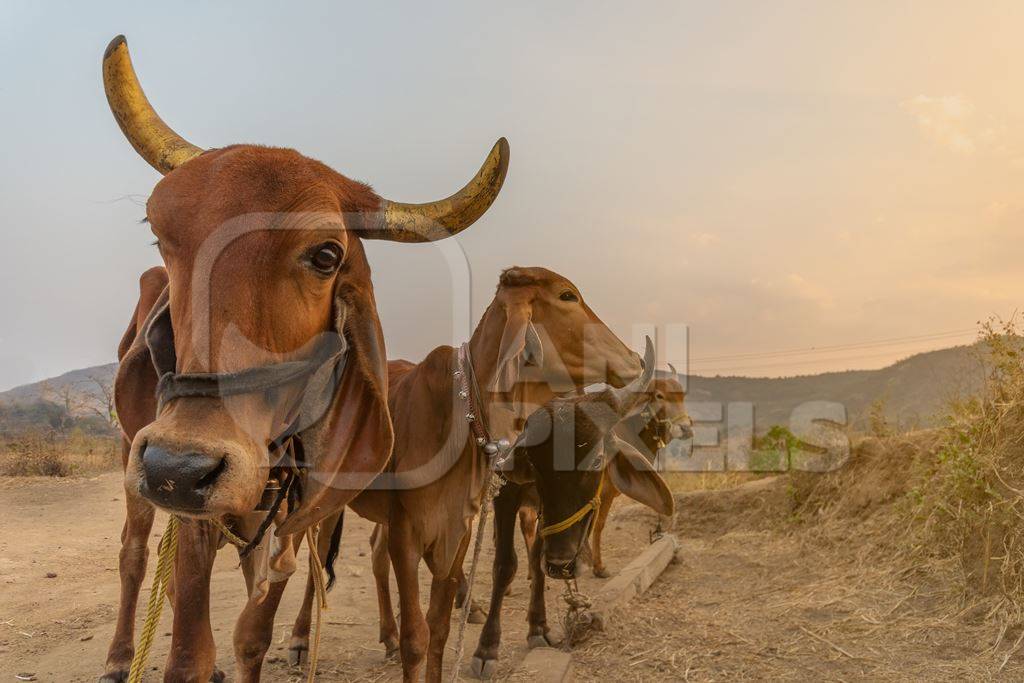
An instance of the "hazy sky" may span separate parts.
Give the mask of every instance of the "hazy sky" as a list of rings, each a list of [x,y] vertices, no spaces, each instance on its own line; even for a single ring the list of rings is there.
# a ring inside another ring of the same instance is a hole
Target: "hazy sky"
[[[100,57],[111,36],[126,34],[142,84],[163,118],[202,147],[251,142],[293,147],[401,201],[421,201],[444,196],[464,184],[500,134],[511,142],[512,160],[506,186],[491,212],[458,240],[472,266],[474,319],[489,301],[500,268],[513,264],[550,266],[576,282],[594,309],[627,340],[637,324],[690,324],[691,369],[701,373],[775,375],[883,365],[911,352],[966,341],[977,319],[1011,314],[1024,299],[1021,272],[1024,202],[1024,5],[1018,2],[526,3],[188,3],[142,8],[137,4],[7,2],[0,6],[0,128],[5,134],[0,163],[0,389],[110,359],[135,302],[137,275],[158,260],[141,206],[159,176],[129,147],[110,115],[101,88]],[[451,281],[444,256],[434,247],[372,243],[370,254],[390,355],[415,358],[451,337]],[[833,351],[772,356],[769,351],[834,347]]]

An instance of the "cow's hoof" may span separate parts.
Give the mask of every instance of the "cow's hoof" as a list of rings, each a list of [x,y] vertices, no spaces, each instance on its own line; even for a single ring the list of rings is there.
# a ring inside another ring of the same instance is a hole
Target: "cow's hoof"
[[[400,651],[400,646],[397,640],[387,640],[383,641],[385,648],[385,660],[394,660],[398,659]]]
[[[593,575],[598,578],[609,578],[612,574],[604,567],[594,567],[593,570]]]
[[[475,624],[481,624],[485,623],[487,615],[480,605],[474,601],[470,609],[470,613],[468,617],[468,623]]]
[[[288,651],[288,659],[289,665],[294,667],[303,666],[308,662],[309,654],[308,647],[299,645],[292,645]]]
[[[100,678],[98,683],[127,683],[129,674],[129,671],[125,669],[119,669],[121,670],[110,671],[106,673]]]
[[[210,679],[210,683],[223,683],[226,679],[226,674],[222,670],[217,669],[216,668]]]
[[[534,635],[528,636],[527,644],[529,649],[533,649],[541,647],[554,647],[558,644],[547,634],[543,635]]]
[[[493,678],[497,668],[497,659],[490,659],[484,660],[478,657],[474,656],[471,661],[470,666],[470,670],[473,677],[482,680],[489,680]]]

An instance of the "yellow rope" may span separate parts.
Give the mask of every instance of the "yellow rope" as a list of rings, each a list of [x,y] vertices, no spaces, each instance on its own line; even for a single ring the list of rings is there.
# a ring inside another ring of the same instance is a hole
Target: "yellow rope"
[[[580,509],[570,517],[560,522],[540,528],[539,534],[544,537],[564,531],[583,519],[592,509],[595,514],[599,511],[601,494],[605,477],[601,477],[595,496]]]
[[[179,519],[171,514],[158,548],[158,560],[148,601],[144,626],[131,664],[128,683],[140,683],[148,660],[156,630],[159,623],[163,605],[177,550]],[[306,532],[311,572],[316,593],[316,617],[314,637],[310,650],[308,681],[312,683],[315,679],[321,637],[322,611],[327,609],[326,590],[323,575],[323,566],[318,554],[315,529],[309,528]],[[235,545],[244,547],[246,542],[234,534],[218,520],[212,520],[215,526]]]
[[[494,499],[501,487],[501,482],[492,470],[489,474],[489,478],[480,510],[477,532],[469,574],[465,577],[467,589],[463,601],[462,614],[455,649],[456,654],[452,669],[451,682],[455,683],[460,680],[460,672],[463,655],[464,639],[472,602],[472,591],[477,567],[481,554],[485,527],[489,511]]]
[[[148,601],[145,620],[140,639],[131,664],[128,683],[139,683],[144,672],[160,617],[177,549],[179,519],[171,514],[158,548],[158,560]]]
[[[249,544],[246,540],[233,533],[220,519],[211,519],[210,521],[225,537],[228,541],[240,549],[245,547]]]
[[[310,646],[309,655],[308,683],[313,683],[316,675],[321,637],[322,611],[327,609],[326,591],[323,574],[323,566],[318,553],[317,542],[317,527],[309,527],[306,531],[306,537],[309,554],[310,573],[313,580],[316,596],[315,603],[316,613],[314,635]]]

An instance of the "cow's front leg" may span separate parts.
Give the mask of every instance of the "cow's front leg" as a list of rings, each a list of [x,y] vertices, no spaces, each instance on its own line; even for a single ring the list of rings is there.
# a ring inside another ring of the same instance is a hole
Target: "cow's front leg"
[[[530,585],[530,600],[528,610],[528,646],[531,648],[558,645],[557,641],[551,638],[546,620],[545,589],[545,575],[541,565],[544,541],[539,537],[531,546],[529,555],[531,572]]]
[[[464,609],[466,598],[468,594],[468,581],[463,569],[459,568],[457,574],[457,587],[455,597],[455,608],[460,609]],[[486,618],[486,613],[478,600],[474,598],[471,602],[468,623],[473,624],[481,624],[485,622]]]
[[[171,646],[164,672],[165,683],[205,683],[214,677],[216,652],[210,619],[210,580],[220,534],[210,523],[191,520],[182,520],[178,533],[177,553],[174,571],[174,594],[172,601],[174,612]]]
[[[513,483],[506,483],[494,501],[494,531],[495,553],[492,572],[492,589],[489,610],[479,638],[478,646],[471,661],[471,671],[477,678],[488,679],[493,677],[496,671],[501,637],[501,611],[504,598],[517,570],[517,557],[514,540],[517,512],[520,500],[520,487]]]
[[[109,647],[104,674],[99,683],[122,683],[127,680],[134,653],[134,628],[139,592],[145,577],[148,558],[148,542],[154,519],[154,509],[152,505],[138,497],[126,492],[126,517],[122,532],[122,545],[119,558],[120,594],[119,610],[114,635]]]
[[[315,597],[315,586],[312,574],[307,572],[306,585],[302,603],[293,626],[289,644],[288,657],[289,664],[293,666],[301,666],[308,662],[313,605]],[[336,515],[324,520],[317,535],[317,547],[319,556],[322,560],[327,557],[331,539],[339,522],[340,517]],[[302,542],[302,535],[298,533],[295,537],[296,554]]]
[[[269,584],[267,595],[260,601],[250,598],[237,621],[234,633],[234,648],[237,680],[243,683],[255,683],[260,680],[262,664],[273,637],[274,618],[282,595],[287,583],[287,579]]]
[[[388,541],[389,535],[387,525],[377,524],[371,535],[370,540],[372,559],[372,566],[377,592],[379,615],[379,642],[385,645],[385,656],[390,659],[398,653],[399,645],[399,636],[398,625],[394,614],[390,589],[390,560],[388,552]]]
[[[592,571],[595,577],[602,578],[607,578],[611,575],[604,564],[601,544],[603,531],[605,527],[613,501],[619,494],[610,480],[609,475],[605,473],[606,480],[602,489],[599,508],[595,519],[591,536],[593,567]]]
[[[395,573],[399,594],[400,618],[400,648],[403,671],[403,680],[407,683],[418,680],[426,650],[428,637],[428,627],[420,606],[419,596],[418,568],[421,558],[418,543],[413,532],[410,521],[396,503],[392,508],[389,527],[388,550]]]
[[[294,623],[290,640],[288,654],[289,664],[293,666],[302,666],[308,661],[309,647],[309,639],[311,626],[313,602],[315,598],[315,586],[312,575],[308,575],[302,603],[298,614]]]
[[[464,559],[470,540],[470,534],[467,530],[460,543],[450,572],[446,573],[439,571],[435,573],[431,586],[430,603],[426,619],[429,630],[429,639],[426,672],[426,683],[441,683],[444,652],[450,630],[452,610]]]
[[[538,522],[538,515],[537,508],[531,505],[521,505],[518,514],[520,530],[528,556],[531,550],[536,543],[536,537]],[[528,578],[532,580],[533,572],[533,567],[532,563],[528,563]]]
[[[256,682],[260,680],[262,665],[273,636],[274,618],[288,580],[288,576],[264,585],[259,584],[265,577],[257,563],[274,561],[264,553],[252,553],[240,560],[245,577],[249,598],[236,623],[233,641],[236,666],[236,679],[241,682]],[[261,543],[269,545],[271,554],[277,548],[283,565],[288,565],[285,559],[294,561],[295,544],[300,535],[281,539],[272,536],[273,530],[268,530]],[[244,538],[254,538],[262,519],[261,515],[255,513],[240,521],[239,530]]]

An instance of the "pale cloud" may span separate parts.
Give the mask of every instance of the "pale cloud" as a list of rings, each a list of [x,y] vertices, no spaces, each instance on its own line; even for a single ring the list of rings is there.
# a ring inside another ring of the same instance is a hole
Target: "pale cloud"
[[[786,278],[786,282],[791,293],[798,298],[815,304],[824,309],[830,309],[834,307],[835,303],[834,298],[828,290],[821,286],[809,281],[798,273],[789,273]]]
[[[692,242],[702,247],[712,246],[719,242],[719,237],[714,234],[706,232],[699,232],[695,233],[691,233],[689,237]]]
[[[755,277],[749,280],[750,293],[760,306],[770,302],[773,309],[789,309],[798,310],[803,309],[799,315],[813,309],[824,310],[834,309],[836,304],[835,299],[830,291],[824,287],[807,279],[799,273],[790,273],[778,279],[764,279]]]
[[[901,108],[914,116],[922,133],[930,139],[954,152],[962,154],[973,154],[977,149],[978,145],[974,135],[970,131],[969,123],[974,113],[974,105],[962,95],[929,96],[923,94],[901,102]],[[981,137],[988,141],[992,140],[995,134],[993,129],[987,128],[981,132]]]

